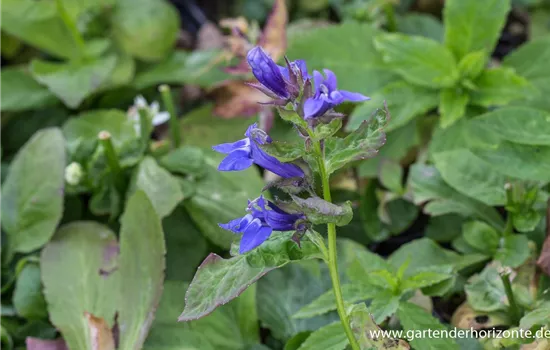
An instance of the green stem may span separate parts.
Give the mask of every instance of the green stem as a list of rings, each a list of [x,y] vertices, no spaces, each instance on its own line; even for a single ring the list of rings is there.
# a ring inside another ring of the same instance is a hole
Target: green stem
[[[161,85],[159,88],[160,93],[161,93],[164,105],[167,111],[170,115],[170,126],[171,136],[174,148],[178,148],[180,146],[181,140],[180,134],[179,125],[171,92],[169,85]]]
[[[70,33],[73,39],[77,45],[81,54],[85,54],[86,47],[85,42],[75,23],[68,13],[63,5],[62,0],[56,0],[57,10],[63,22]]]
[[[151,121],[149,115],[149,110],[146,108],[139,108],[138,110],[140,126],[140,134],[142,147],[143,151],[147,153],[149,150],[149,143],[151,131]]]
[[[122,193],[124,189],[124,180],[122,177],[122,169],[119,162],[117,155],[112,142],[110,133],[106,131],[102,131],[98,134],[98,138],[104,150],[108,165],[111,170],[113,174],[114,182],[116,188]]]
[[[328,234],[328,260],[327,262],[332,283],[333,291],[335,296],[337,309],[340,319],[351,346],[353,350],[361,350],[351,328],[349,322],[345,308],[341,287],[337,264],[336,228],[334,223],[327,224]],[[326,170],[324,155],[319,141],[315,140],[310,131],[310,136],[313,142],[315,150],[318,159],[320,175],[322,184],[324,200],[328,202],[332,202],[330,189],[329,176]]]
[[[508,236],[512,234],[513,232],[513,226],[511,208],[514,206],[513,191],[512,185],[510,183],[506,183],[504,187],[506,192],[506,196],[507,202],[505,207],[507,210],[506,224],[505,228],[503,232],[503,236]]]
[[[521,311],[519,307],[516,302],[509,277],[510,273],[510,268],[502,268],[504,269],[500,272],[500,276],[504,286],[505,290],[509,303],[509,314],[514,324],[518,324],[521,318]]]
[[[395,13],[393,5],[391,3],[387,3],[384,7],[385,15],[386,13],[387,28],[389,32],[396,32],[397,30],[397,22],[395,17]]]

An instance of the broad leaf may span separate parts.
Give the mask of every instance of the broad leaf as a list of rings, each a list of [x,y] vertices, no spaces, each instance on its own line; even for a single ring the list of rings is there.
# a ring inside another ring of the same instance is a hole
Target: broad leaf
[[[520,328],[525,329],[533,329],[534,326],[548,326],[550,321],[549,322],[548,316],[550,313],[550,304],[546,303],[539,307],[525,314],[520,321]]]
[[[421,307],[409,302],[400,303],[397,314],[400,322],[406,332],[422,331],[428,329],[433,331],[438,330],[440,331],[448,329],[440,323],[440,322]],[[453,350],[459,350],[459,346],[454,339],[445,337],[417,337],[409,342],[417,349],[434,350],[446,349]]]
[[[479,221],[471,221],[466,223],[462,227],[464,240],[473,248],[483,254],[491,256],[496,253],[499,246],[500,236],[498,232],[494,228],[483,222]]]
[[[420,204],[428,202],[424,207],[424,212],[434,216],[452,213],[457,213],[467,217],[472,216],[484,220],[501,231],[504,227],[504,221],[497,211],[493,208],[462,194],[446,184],[441,175],[435,167],[420,164],[416,164],[411,167],[411,173],[409,177],[409,186],[411,187],[415,204]]]
[[[191,146],[183,146],[170,152],[158,160],[160,164],[171,172],[194,176],[195,177],[201,177],[204,175],[206,168],[203,151],[199,148]]]
[[[480,50],[478,51],[470,52],[462,58],[459,62],[458,67],[461,77],[466,79],[473,80],[477,78],[482,72],[487,64],[488,56],[486,50]]]
[[[313,28],[306,31],[302,31],[291,37],[286,55],[292,60],[303,59],[307,62],[309,71],[327,68],[333,71],[338,78],[338,88],[351,91],[356,91],[367,95],[383,87],[389,83],[397,80],[397,76],[384,64],[380,56],[375,49],[372,40],[378,32],[369,25],[350,21],[339,25],[333,25],[322,28]],[[361,57],[360,63],[356,58]]]
[[[330,350],[344,350],[347,346],[349,342],[347,338],[340,320],[320,328],[312,333],[301,345],[297,350],[315,350],[319,349]]]
[[[436,284],[449,279],[453,277],[452,266],[448,265],[441,265],[437,267],[421,268],[417,269],[415,273],[404,279],[400,284],[400,288],[404,291],[409,290],[413,290],[428,287],[432,285]]]
[[[388,85],[371,96],[372,100],[360,105],[353,111],[345,128],[348,131],[352,131],[358,128],[363,121],[370,119],[373,113],[386,101],[389,109],[391,113],[391,117],[385,130],[390,131],[397,129],[407,124],[413,118],[423,115],[427,112],[437,107],[439,102],[439,96],[438,91],[418,86],[402,81],[399,81]]]
[[[333,223],[339,226],[344,226],[350,223],[353,216],[353,212],[350,201],[348,201],[342,205],[337,205],[326,201],[318,197],[312,197],[304,199],[293,195],[291,195],[294,202],[301,212],[302,212],[306,215],[308,220],[314,224],[322,224]]]
[[[289,239],[290,235],[285,232],[272,236],[258,248],[244,255],[239,255],[228,259],[224,259],[217,255],[212,253],[203,261],[186,293],[185,301],[185,308],[178,320],[183,321],[189,321],[204,317],[220,306],[234,299],[253,283],[268,272],[291,261],[318,257],[318,251],[313,243],[306,241],[301,241],[301,247]]]
[[[529,240],[526,235],[519,234],[504,237],[502,241],[500,242],[500,246],[494,257],[495,259],[500,261],[504,266],[517,267],[523,264],[529,257],[531,253],[529,246]]]
[[[380,324],[395,313],[399,305],[400,300],[401,296],[395,295],[388,291],[384,291],[384,293],[379,294],[374,298],[369,306],[369,311],[373,318],[375,323]]]
[[[470,279],[469,283],[465,286],[465,290],[468,302],[472,307],[476,311],[490,312],[500,310],[506,310],[506,306],[503,302],[506,298],[504,287],[496,267],[489,265],[479,274]]]
[[[403,169],[399,163],[387,160],[383,160],[380,165],[379,174],[379,178],[383,186],[389,190],[395,193],[399,194],[403,192]]]
[[[79,106],[84,99],[99,89],[103,83],[107,80],[115,67],[117,58],[114,56],[109,56],[99,59],[94,59],[84,62],[53,63],[36,59],[32,61],[30,67],[33,77],[39,82],[44,85],[67,106],[73,109]]]
[[[46,88],[37,83],[26,71],[24,67],[10,67],[2,69],[0,74],[2,86],[9,87],[2,89],[1,94],[2,105],[0,107],[2,111],[21,111],[31,109],[37,109],[57,104],[57,98]]]
[[[421,36],[432,39],[439,42],[443,42],[444,36],[444,27],[440,20],[429,14],[413,12],[409,12],[399,18],[397,22],[398,31],[410,35]]]
[[[19,151],[10,165],[9,171],[2,188],[2,226],[7,234],[7,242],[12,252],[30,252],[47,243],[52,236],[62,216],[63,210],[63,200],[65,157],[65,144],[63,136],[60,130],[56,128],[49,128],[37,132]]]
[[[484,71],[474,82],[476,89],[471,94],[471,104],[487,107],[505,105],[514,100],[528,97],[537,94],[536,89],[523,77],[517,74],[513,69],[509,68],[500,67]]]
[[[400,34],[383,34],[375,38],[375,45],[378,51],[380,51],[386,63],[403,77],[407,81],[413,84],[429,88],[450,87],[456,83],[459,77],[459,73],[457,67],[457,63],[451,52],[443,45],[433,40],[421,37],[412,36],[408,36]]]
[[[305,151],[303,143],[287,143],[283,142],[273,141],[274,142],[264,144],[260,146],[266,153],[275,157],[283,162],[289,162],[297,159],[301,157],[305,154]]]
[[[450,48],[457,58],[461,59],[469,53],[480,50],[484,50],[487,52],[492,52],[496,44],[506,20],[507,14],[511,7],[511,0],[446,0],[443,14],[445,26],[445,45]]]
[[[118,315],[117,319],[120,331],[120,348],[127,349],[141,349],[153,320],[154,314],[159,303],[163,285],[165,264],[165,242],[160,220],[152,203],[144,192],[138,190],[127,202],[126,209],[121,219],[120,246],[119,267],[121,288],[117,302]]]
[[[46,318],[48,315],[46,302],[42,293],[42,287],[40,269],[39,265],[31,262],[26,264],[18,275],[13,294],[13,305],[18,315],[29,320]]]
[[[469,94],[463,89],[459,87],[453,87],[453,88],[442,89],[440,96],[439,112],[441,116],[441,127],[444,128],[448,127],[456,121],[464,116],[468,103],[470,99]]]
[[[177,39],[180,23],[176,9],[171,4],[164,0],[118,0],[114,9],[112,16],[112,35],[125,51],[137,58],[147,61],[157,61],[165,57],[171,50]]]
[[[344,138],[333,137],[325,140],[325,159],[327,171],[329,175],[346,165],[355,160],[370,158],[374,156],[378,153],[378,149],[383,146],[386,140],[384,129],[387,124],[389,117],[389,112],[386,107],[385,109],[379,109],[371,116],[370,120],[362,122],[360,127]]]
[[[167,171],[158,165],[154,158],[147,156],[140,163],[135,174],[135,189],[139,189],[146,193],[159,217],[163,218],[171,213],[179,202],[183,200],[183,194],[181,191],[180,186],[176,178]],[[133,192],[130,192],[129,195],[130,197]]]
[[[42,279],[44,284],[44,292],[48,305],[50,320],[62,334],[70,349],[93,350],[90,331],[85,312],[89,313],[106,321],[109,326],[113,326],[116,307],[119,303],[116,298],[119,288],[119,273],[117,269],[118,247],[114,233],[109,228],[94,222],[73,222],[60,229],[49,244],[43,250],[41,256]]]

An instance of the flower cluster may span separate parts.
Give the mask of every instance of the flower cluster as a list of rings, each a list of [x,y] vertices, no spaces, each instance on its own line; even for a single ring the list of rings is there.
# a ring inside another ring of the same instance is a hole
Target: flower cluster
[[[319,71],[313,71],[313,78],[309,74],[306,63],[302,60],[290,61],[285,58],[286,67],[277,65],[260,47],[255,47],[247,53],[247,61],[259,84],[250,84],[273,99],[270,103],[280,108],[291,109],[311,126],[326,122],[326,116],[338,116],[333,109],[338,105],[346,101],[355,102],[367,101],[369,98],[361,94],[338,89],[336,75],[326,68],[324,77]],[[302,232],[308,227],[306,214],[299,212],[287,212],[262,196],[248,203],[248,214],[219,226],[235,233],[243,233],[239,250],[241,254],[254,249],[268,239],[273,231],[293,231]],[[282,162],[262,149],[262,145],[272,144],[272,139],[254,123],[248,127],[244,139],[231,143],[222,144],[212,147],[216,151],[227,155],[217,168],[221,171],[238,171],[246,169],[255,164],[285,179],[305,180],[304,170],[296,164]]]

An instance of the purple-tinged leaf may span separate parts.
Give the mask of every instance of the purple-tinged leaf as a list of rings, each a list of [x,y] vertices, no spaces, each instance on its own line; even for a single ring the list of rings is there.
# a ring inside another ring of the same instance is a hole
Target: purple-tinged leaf
[[[68,350],[67,346],[64,340],[61,338],[54,340],[49,340],[31,337],[27,337],[25,341],[27,350]]]

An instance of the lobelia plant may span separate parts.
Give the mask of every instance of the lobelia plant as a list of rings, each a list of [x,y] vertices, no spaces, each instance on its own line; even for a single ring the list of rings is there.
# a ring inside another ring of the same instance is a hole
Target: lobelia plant
[[[255,164],[281,177],[264,188],[276,187],[292,199],[285,201],[278,198],[270,202],[262,194],[256,199],[249,201],[246,215],[226,223],[221,223],[220,227],[242,235],[237,255],[225,260],[214,254],[210,255],[199,268],[186,294],[186,306],[179,320],[188,321],[205,316],[217,307],[236,297],[252,283],[269,271],[292,261],[310,258],[323,258],[329,268],[338,314],[349,343],[353,349],[360,349],[344,303],[337,264],[336,241],[336,226],[343,226],[349,223],[353,215],[350,203],[338,204],[331,203],[330,174],[353,161],[374,156],[385,141],[383,130],[389,117],[387,109],[380,109],[357,130],[344,138],[333,136],[341,129],[343,115],[334,111],[334,107],[346,101],[355,102],[366,101],[370,99],[362,94],[337,89],[337,77],[332,71],[324,69],[325,76],[316,70],[310,77],[305,62],[301,60],[291,61],[285,58],[286,67],[279,66],[258,46],[247,53],[247,60],[259,84],[250,84],[273,99],[269,104],[276,106],[282,119],[292,123],[302,139],[302,143],[284,143],[273,140],[253,123],[246,131],[244,140],[213,146],[214,150],[228,155],[219,164],[218,171],[241,171]],[[328,243],[313,227],[319,224],[327,224]],[[316,195],[316,187],[322,190],[323,198]]]

